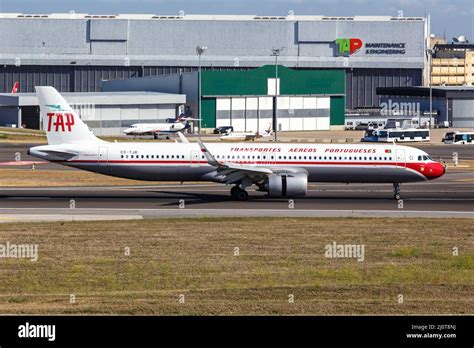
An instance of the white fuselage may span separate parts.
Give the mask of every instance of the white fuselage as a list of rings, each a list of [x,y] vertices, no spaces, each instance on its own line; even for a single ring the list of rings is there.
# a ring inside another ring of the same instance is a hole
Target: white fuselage
[[[370,145],[364,144],[338,145],[327,144],[209,143],[205,145],[218,161],[273,169],[274,173],[291,171],[307,173],[309,182],[344,182],[397,183],[423,181],[436,178],[444,174],[444,169],[440,163],[432,161],[426,153],[416,148],[394,145]],[[209,181],[222,182],[215,167],[208,164],[197,143],[105,143],[48,145],[31,148],[30,155],[80,169],[118,177],[140,180],[159,181]],[[65,153],[72,154],[66,159],[56,153]]]
[[[131,127],[124,130],[123,133],[127,135],[145,135],[149,134],[168,133],[175,133],[184,129],[185,125],[179,122],[171,123],[140,124],[136,124],[131,126]]]

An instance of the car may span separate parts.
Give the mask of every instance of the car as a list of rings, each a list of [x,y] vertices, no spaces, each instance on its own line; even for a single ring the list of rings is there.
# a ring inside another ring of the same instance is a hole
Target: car
[[[235,129],[231,126],[221,126],[223,127],[218,127],[214,129],[213,134],[224,134],[235,131],[233,130]]]

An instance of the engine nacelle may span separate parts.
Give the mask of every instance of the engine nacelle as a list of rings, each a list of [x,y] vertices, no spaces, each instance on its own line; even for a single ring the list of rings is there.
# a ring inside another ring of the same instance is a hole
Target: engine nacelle
[[[293,174],[277,174],[268,176],[265,185],[265,189],[268,193],[270,197],[298,197],[305,196],[307,192],[307,186],[308,178],[306,174],[302,173],[297,173]]]

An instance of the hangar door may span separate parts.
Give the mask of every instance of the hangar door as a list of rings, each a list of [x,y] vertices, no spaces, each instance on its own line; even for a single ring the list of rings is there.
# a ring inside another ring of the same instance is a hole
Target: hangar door
[[[220,98],[216,98],[216,126],[233,126],[235,131],[244,131],[251,132],[259,130],[265,130],[272,124],[273,110],[273,97],[242,97]],[[307,96],[303,97],[289,96],[283,96],[277,98],[278,118],[278,129],[285,131],[302,131],[329,130],[330,126],[330,97]]]

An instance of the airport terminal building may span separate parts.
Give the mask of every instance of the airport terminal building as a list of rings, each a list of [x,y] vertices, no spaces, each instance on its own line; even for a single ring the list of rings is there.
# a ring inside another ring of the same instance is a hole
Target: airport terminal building
[[[35,85],[52,85],[62,92],[101,92],[102,81],[187,73],[197,71],[200,62],[204,72],[246,71],[276,64],[272,49],[281,47],[278,64],[289,69],[320,72],[334,70],[335,75],[343,74],[343,90],[336,93],[344,95],[344,110],[378,106],[379,100],[375,90],[379,87],[406,87],[423,85],[426,60],[425,56],[429,34],[429,20],[418,17],[363,16],[347,17],[301,16],[291,14],[284,16],[184,15],[169,16],[159,15],[93,15],[73,13],[67,14],[10,14],[0,14],[0,29],[3,34],[0,43],[0,93],[9,93],[15,80],[20,82],[20,92],[32,93]],[[196,46],[206,46],[207,50],[199,57],[196,53]],[[214,112],[217,116],[221,108],[228,108],[222,104],[216,104]],[[264,97],[268,91],[262,91],[250,97]],[[290,93],[295,97],[305,97],[307,93],[298,94]],[[201,109],[212,107],[204,102]],[[292,90],[283,86],[283,79],[281,89]],[[343,124],[339,119],[334,125]],[[186,96],[190,102],[194,99]]]

